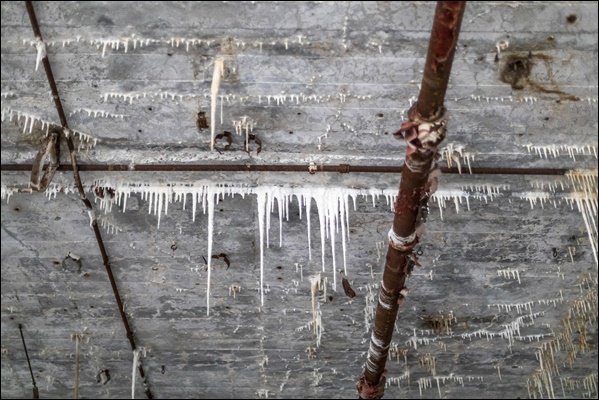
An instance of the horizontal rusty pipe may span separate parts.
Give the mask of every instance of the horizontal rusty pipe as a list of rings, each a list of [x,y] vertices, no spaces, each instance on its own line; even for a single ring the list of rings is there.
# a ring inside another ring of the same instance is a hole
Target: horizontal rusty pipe
[[[438,144],[443,140],[445,123],[443,104],[465,6],[465,2],[449,1],[439,1],[436,8],[420,94],[409,122],[402,125],[402,131],[406,126],[406,140],[410,146],[407,148],[405,164],[408,168],[403,168],[398,196],[395,205],[395,214],[392,228],[389,234],[389,244],[374,321],[366,366],[357,383],[359,398],[381,398],[384,393],[386,369],[385,368],[399,307],[407,292],[405,281],[415,260],[412,249],[418,243],[420,234],[417,230],[418,214],[423,200],[434,191],[431,173]]]
[[[309,165],[303,164],[265,164],[261,165],[253,164],[140,164],[136,165],[122,164],[78,164],[78,171],[139,172],[269,172],[309,172]],[[472,175],[564,175],[572,169],[560,168],[483,168],[471,167]],[[361,173],[402,173],[403,166],[369,166],[341,164],[339,165],[315,165],[315,172]],[[31,171],[32,164],[0,164],[0,171]],[[457,174],[462,173],[467,176],[467,172],[462,172],[457,168],[440,167],[441,173]],[[57,170],[62,171],[72,171],[73,167],[67,164],[63,164]]]
[[[53,98],[61,123],[65,136],[71,159],[71,168],[73,172],[75,181],[80,197],[88,212],[96,238],[109,279],[119,310],[132,350],[136,350],[136,345],[133,333],[129,325],[118,289],[112,272],[110,263],[91,203],[87,198],[80,178],[78,165],[73,142],[71,135],[65,133],[69,132],[68,123],[60,99],[47,54],[42,60]],[[34,34],[45,47],[33,5],[31,1],[25,1],[26,7]],[[143,383],[146,396],[152,400],[153,395],[148,385],[146,375],[140,361],[137,367]],[[57,140],[57,156],[58,158],[59,145],[60,141]]]

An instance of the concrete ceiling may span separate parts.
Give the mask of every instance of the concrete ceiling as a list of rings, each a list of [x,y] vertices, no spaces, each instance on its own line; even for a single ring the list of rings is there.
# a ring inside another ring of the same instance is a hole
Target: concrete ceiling
[[[307,173],[308,164],[401,165],[406,146],[392,137],[418,93],[435,3],[422,2],[34,2],[34,6],[70,128],[93,138],[78,155],[81,164],[226,164],[305,164],[306,173],[81,172],[103,226],[102,235],[137,343],[147,351],[140,357],[155,398],[291,398],[354,398],[355,383],[364,365],[393,212],[387,202],[397,192],[399,174]],[[598,2],[468,2],[446,102],[451,115],[442,166],[460,164],[463,174],[444,174],[419,249],[422,266],[409,278],[410,295],[399,314],[389,363],[387,397],[501,398],[548,397],[597,398],[597,269],[596,252],[598,111]],[[2,171],[1,398],[31,396],[31,381],[18,327],[21,323],[41,398],[71,398],[75,385],[75,334],[79,334],[79,396],[83,398],[118,398],[130,395],[133,357],[87,214],[73,188],[72,172],[57,172],[48,196],[14,192],[14,188],[28,186],[29,173]],[[1,2],[2,164],[32,164],[46,132],[46,122],[60,125],[42,66],[36,70],[36,46],[24,2]],[[277,201],[270,217],[270,247],[265,247],[262,286],[258,203],[265,192],[300,196],[309,193],[314,199],[309,219],[295,197],[289,199],[288,218],[280,221]],[[344,269],[342,231],[322,241],[321,218],[350,195],[346,247],[346,271],[357,297],[346,298],[333,268]],[[245,135],[234,135],[231,147],[210,151],[210,129],[198,129],[197,112],[206,112],[207,124],[232,133],[245,115],[262,143],[261,153],[243,151]],[[227,253],[229,269],[222,258],[212,260],[209,316],[207,306],[208,214],[199,206],[192,217],[192,195],[203,190],[229,193],[215,204],[211,254]],[[533,176],[525,173],[532,168],[587,170],[577,174],[590,177],[586,200],[577,201],[584,188],[565,176]],[[226,70],[218,92],[215,118],[210,118],[211,90],[215,59],[224,59]],[[521,168],[519,175],[468,175],[468,160],[474,168]],[[154,212],[157,197],[145,193],[169,195],[168,214]],[[313,301],[319,320],[313,321],[311,278],[323,282]],[[522,59],[530,77],[514,78],[513,65]],[[96,187],[115,189],[115,199],[100,198]],[[110,382],[96,382],[102,369],[110,371]],[[307,221],[311,222],[311,260],[309,256]],[[81,267],[67,256],[71,252],[81,257]],[[145,397],[138,377],[136,397]],[[187,193],[184,203],[172,193]],[[495,60],[499,41],[506,45]]]

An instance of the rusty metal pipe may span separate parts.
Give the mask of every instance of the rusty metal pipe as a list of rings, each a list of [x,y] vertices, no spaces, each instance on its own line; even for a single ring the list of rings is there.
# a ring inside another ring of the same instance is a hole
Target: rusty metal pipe
[[[456,47],[466,2],[462,1],[438,1],[435,14],[423,76],[422,82],[417,104],[419,114],[426,119],[433,115],[444,102]]]
[[[395,213],[386,260],[365,369],[357,383],[359,398],[381,398],[384,394],[386,363],[400,303],[406,293],[405,281],[410,272],[409,261],[413,260],[412,249],[419,239],[419,234],[416,230],[418,214],[423,198],[430,192],[431,185],[429,177],[433,164],[437,146],[443,138],[443,135],[429,148],[420,147],[415,150],[408,148],[406,152],[406,163],[407,168],[403,168],[398,196],[395,205]],[[419,120],[430,121],[436,118],[442,110],[453,59],[466,2],[450,1],[438,1],[435,13],[421,90],[416,105],[416,118],[411,121],[419,125]]]
[[[120,164],[78,164],[78,171],[138,172],[242,172],[309,172],[309,166],[304,164],[264,164],[260,165],[248,164],[142,164],[135,165]],[[564,175],[572,169],[562,168],[497,168],[471,167],[472,175]],[[339,165],[316,165],[316,172],[361,173],[401,173],[404,166],[368,166],[341,164]],[[32,164],[0,164],[0,171],[31,171]],[[457,167],[440,167],[441,173],[456,174],[460,173]],[[57,170],[62,171],[72,171],[73,167],[64,163]],[[468,174],[463,172],[464,176]]]
[[[81,199],[89,213],[96,239],[102,255],[103,261],[119,310],[132,350],[137,349],[133,333],[130,328],[127,316],[125,314],[122,302],[111,268],[110,263],[91,203],[87,198],[81,180],[74,146],[71,135],[64,134],[71,159],[71,168],[73,172],[76,185]],[[55,104],[64,131],[69,130],[67,120],[60,99],[47,54],[42,60]],[[26,7],[35,36],[43,43],[43,39],[41,33],[33,5],[31,1],[26,1]],[[147,383],[147,378],[140,360],[138,370],[142,379],[146,396],[151,400],[153,396]],[[59,147],[59,140],[57,140],[57,147]]]

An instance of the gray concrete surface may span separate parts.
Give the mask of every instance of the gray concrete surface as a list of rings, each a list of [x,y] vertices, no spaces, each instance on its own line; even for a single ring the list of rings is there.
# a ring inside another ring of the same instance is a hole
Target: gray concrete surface
[[[98,140],[96,146],[79,154],[80,163],[346,163],[362,165],[401,165],[406,146],[392,137],[417,93],[435,5],[431,2],[33,2],[52,66],[71,127]],[[172,202],[159,220],[134,184],[167,190],[167,184],[247,186],[251,192],[268,185],[286,187],[291,192],[336,188],[393,193],[399,185],[399,175],[278,173],[83,173],[86,188],[104,182],[130,188],[126,211],[116,203],[106,215],[94,204],[101,219],[119,231],[101,230],[138,344],[147,350],[142,359],[155,398],[355,398],[355,383],[365,362],[376,295],[384,262],[386,237],[393,215],[384,197],[361,197],[350,207],[346,256],[348,277],[358,296],[349,300],[338,285],[334,291],[330,239],[325,240],[325,272],[321,272],[321,237],[316,203],[311,204],[312,260],[308,259],[306,215],[293,197],[280,248],[277,206],[271,216],[270,247],[264,250],[265,304],[260,301],[260,253],[256,194],[227,196],[215,206],[213,254],[226,253],[232,264],[212,260],[210,315],[206,315],[207,273],[202,256],[207,256],[208,219],[199,206],[193,222],[190,202]],[[410,294],[397,319],[385,398],[523,398],[528,397],[597,398],[597,265],[585,223],[573,199],[581,189],[564,177],[473,175],[442,175],[439,194],[463,193],[459,213],[450,198],[441,217],[438,203],[432,203],[419,268],[409,280]],[[598,2],[468,2],[446,104],[452,116],[445,145],[463,149],[452,154],[467,173],[467,158],[473,167],[595,169],[587,205],[597,205]],[[30,174],[2,171],[1,398],[30,398],[31,382],[17,325],[22,324],[41,398],[71,398],[74,389],[75,333],[80,333],[80,398],[117,398],[130,396],[132,355],[88,217],[73,188],[72,174],[58,172],[53,183],[67,191],[49,199],[42,194],[9,193],[11,188],[27,186]],[[1,2],[2,164],[32,163],[45,132],[39,121],[59,122],[42,67],[35,71],[36,49],[24,2]],[[244,137],[235,135],[231,149],[211,152],[209,129],[197,130],[197,112],[209,112],[214,59],[223,56],[228,71],[219,88],[216,131],[235,131],[234,121],[248,115],[263,145],[261,154],[243,152]],[[530,79],[520,91],[500,79],[507,63],[533,53]],[[310,277],[319,273],[328,283],[316,300],[322,323],[321,343],[313,332]],[[340,231],[335,242],[337,269],[343,260]],[[531,192],[542,192],[548,201],[530,206]],[[81,271],[67,258],[69,251],[81,256]],[[99,371],[110,370],[109,383],[96,382]],[[500,194],[483,200],[481,193],[492,186]],[[499,40],[510,41],[495,63]],[[534,149],[560,151],[542,158]],[[138,379],[135,397],[145,397]],[[231,285],[242,289],[232,297]]]

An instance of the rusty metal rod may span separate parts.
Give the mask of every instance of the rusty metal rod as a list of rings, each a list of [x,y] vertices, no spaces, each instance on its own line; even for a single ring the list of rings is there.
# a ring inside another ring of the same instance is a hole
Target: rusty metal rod
[[[145,164],[139,165],[117,164],[78,164],[78,171],[104,171],[117,172],[121,171],[138,172],[161,172],[266,172],[309,172],[309,166],[304,164],[267,164],[263,165],[245,164]],[[472,175],[564,175],[572,169],[562,168],[497,168],[471,167]],[[341,164],[339,165],[316,165],[316,172],[361,173],[401,173],[404,166],[368,166]],[[31,171],[32,164],[0,164],[0,171]],[[440,167],[442,173],[456,174],[461,173],[457,168]],[[62,171],[72,171],[73,167],[64,163],[57,170]],[[462,172],[465,176],[470,174],[464,169]]]
[[[24,337],[22,330],[22,324],[18,324],[18,326],[22,340],[23,345],[31,376],[33,388],[33,398],[35,399],[39,399],[39,392],[36,383],[34,375],[32,371],[32,369]]]
[[[395,205],[395,213],[384,270],[365,369],[357,383],[359,398],[381,398],[384,392],[385,370],[390,345],[400,304],[407,291],[405,281],[410,272],[410,260],[414,260],[412,252],[413,247],[418,241],[420,233],[416,231],[421,202],[430,191],[429,175],[433,166],[436,147],[443,137],[430,148],[419,147],[415,152],[407,148],[405,166],[402,170],[399,192]],[[442,109],[465,6],[465,1],[438,1],[434,18],[419,98],[416,104],[416,111],[424,121],[433,121]]]
[[[64,134],[71,159],[71,167],[79,195],[89,214],[92,225],[108,276],[119,310],[132,350],[136,350],[137,347],[134,339],[134,335],[130,328],[128,319],[125,313],[120,295],[112,272],[110,263],[97,222],[91,202],[87,199],[81,180],[74,146],[71,135]],[[68,123],[60,99],[47,54],[42,60],[51,91],[62,126],[64,131],[68,130]],[[43,39],[41,33],[33,5],[31,1],[26,1],[26,7],[31,23],[32,28],[37,39],[43,43]],[[140,360],[138,370],[142,379],[146,396],[150,399],[154,398],[147,383],[147,378]],[[57,139],[57,143],[61,142]]]

